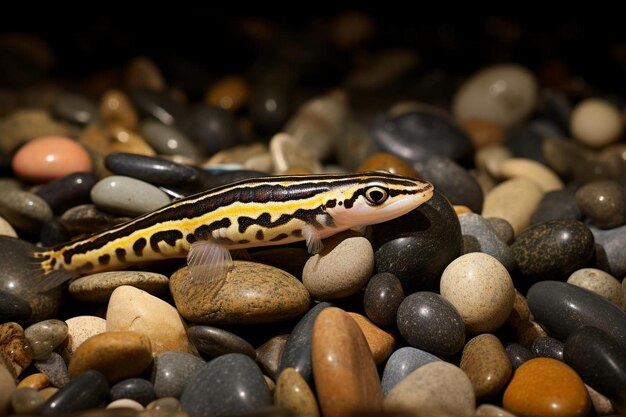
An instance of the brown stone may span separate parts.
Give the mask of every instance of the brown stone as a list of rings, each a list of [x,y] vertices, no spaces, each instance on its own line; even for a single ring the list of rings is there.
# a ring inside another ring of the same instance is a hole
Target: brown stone
[[[576,372],[564,363],[550,358],[534,358],[521,365],[516,371],[504,394],[503,401],[504,408],[520,417],[551,416],[559,417],[564,416],[573,417],[586,416],[590,408],[590,401],[587,391],[583,382]]]
[[[460,367],[468,376],[474,388],[477,399],[486,399],[494,396],[504,388],[512,373],[512,365],[502,344],[497,337],[491,334],[486,333],[475,337],[468,342],[463,350],[460,363]]]
[[[462,205],[454,205],[453,207],[456,214],[459,216],[463,214],[472,213],[472,211],[469,207]]]
[[[308,385],[299,373],[294,368],[285,368],[281,373],[276,383],[276,387],[274,393],[274,401],[276,406],[282,407],[292,412],[294,416],[305,417],[318,417],[320,414],[316,399]]]
[[[0,324],[0,353],[7,368],[16,379],[22,372],[22,371],[30,365],[32,360],[32,355],[28,347],[28,342],[24,334],[22,327],[18,324],[13,322]]]
[[[107,125],[118,125],[130,130],[136,130],[138,125],[138,115],[127,96],[121,90],[111,90],[106,92],[100,101],[100,107],[99,111],[102,121]]]
[[[218,81],[208,90],[205,98],[205,102],[210,105],[217,106],[227,110],[235,112],[237,111],[247,104],[249,97],[249,88],[247,83],[243,78],[236,76],[229,76]]]
[[[148,156],[155,156],[156,154],[155,150],[139,135],[119,125],[110,125],[108,129],[113,139],[105,149],[105,153],[124,152],[129,153],[133,153]]]
[[[15,380],[11,372],[0,362],[0,417],[3,417],[7,414],[10,403],[11,396],[14,390],[16,389]]]
[[[275,336],[271,338],[256,349],[256,359],[266,373],[275,380],[278,375],[278,372],[283,351],[288,338],[289,338],[289,334]]]
[[[391,153],[379,152],[369,157],[359,165],[356,171],[359,172],[366,172],[371,171],[384,170],[394,174],[411,178],[421,178],[421,176],[413,166],[401,158]]]
[[[517,329],[517,338],[519,343],[525,347],[529,349],[536,338],[547,336],[547,334],[543,328],[537,323],[532,320],[521,322]]]
[[[43,398],[46,400],[48,399],[58,392],[59,388],[55,387],[47,387],[39,391]]]
[[[513,309],[506,322],[507,325],[517,328],[524,323],[530,321],[530,310],[526,299],[520,292],[516,290],[515,300],[514,302]]]
[[[335,417],[344,416],[364,410],[374,412],[382,408],[383,395],[375,364],[365,338],[359,327],[349,315],[339,308],[330,307],[323,310],[316,319],[313,329],[312,344],[312,365],[315,384],[319,402],[322,413],[325,417]]]
[[[474,149],[479,149],[491,145],[500,144],[504,141],[505,133],[503,128],[499,125],[493,122],[482,120],[468,120],[461,123],[461,126],[469,136]]]
[[[48,387],[50,382],[46,374],[40,373],[36,373],[31,375],[30,375],[19,382],[17,386],[19,388],[33,388],[39,390]]]
[[[125,78],[125,85],[129,88],[141,88],[159,91],[164,90],[166,85],[162,75],[159,69],[156,65],[149,57],[140,56],[133,59],[130,63],[126,71]]]
[[[375,362],[378,365],[384,362],[391,354],[395,346],[396,340],[393,334],[385,331],[378,327],[367,318],[361,314],[350,312],[349,314],[355,321],[361,330],[365,337]]]
[[[149,338],[141,333],[133,331],[122,331],[118,332],[105,332],[94,336],[88,339],[79,346],[71,357],[68,369],[70,378],[90,369],[94,369],[102,372],[110,383],[137,376],[147,368],[152,362],[152,351]]]

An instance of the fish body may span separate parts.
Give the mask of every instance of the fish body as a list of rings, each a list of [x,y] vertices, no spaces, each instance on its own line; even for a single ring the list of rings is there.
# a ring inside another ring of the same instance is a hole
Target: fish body
[[[402,177],[383,172],[370,172],[357,174],[327,175],[280,176],[244,180],[187,197],[127,222],[84,238],[35,253],[42,290],[48,289],[81,274],[120,269],[136,263],[176,257],[187,257],[193,276],[218,275],[230,262],[229,250],[290,243],[305,240],[310,253],[318,253],[322,246],[321,240],[338,232],[356,227],[379,223],[398,217],[414,209],[431,198],[434,187],[427,181]]]

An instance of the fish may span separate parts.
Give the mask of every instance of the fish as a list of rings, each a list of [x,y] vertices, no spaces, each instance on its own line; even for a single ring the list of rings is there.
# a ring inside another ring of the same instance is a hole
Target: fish
[[[138,263],[173,258],[186,258],[192,280],[209,283],[224,276],[232,264],[231,250],[284,244],[304,241],[310,254],[319,253],[323,247],[322,240],[341,231],[380,223],[399,217],[413,210],[430,199],[434,191],[433,184],[425,180],[404,177],[381,171],[347,174],[329,174],[261,177],[242,180],[183,198],[124,223],[79,239],[49,248],[40,248],[33,254],[37,289],[45,291],[82,275],[121,269]]]

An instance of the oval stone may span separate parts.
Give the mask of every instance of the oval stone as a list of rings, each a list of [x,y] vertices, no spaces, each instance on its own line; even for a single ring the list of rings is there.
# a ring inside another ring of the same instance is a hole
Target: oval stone
[[[270,392],[260,370],[253,360],[243,354],[233,353],[221,356],[201,366],[194,376],[190,380],[182,394],[180,401],[182,410],[194,416],[202,417],[235,415],[253,411],[263,407],[268,407],[272,405],[272,400]],[[206,384],[207,381],[220,381],[216,384]]]
[[[135,401],[144,406],[155,400],[156,396],[154,386],[148,381],[142,378],[130,378],[119,382],[112,386],[110,392],[110,396],[113,401],[121,399],[130,399]]]
[[[89,275],[81,277],[72,281],[69,286],[69,291],[72,296],[77,299],[83,301],[99,303],[107,302],[116,288],[123,286],[131,286],[149,293],[158,295],[162,295],[168,292],[169,284],[169,278],[163,275],[154,272],[134,271],[108,271]]]
[[[170,289],[178,311],[189,321],[200,324],[230,323],[236,324],[262,323],[286,320],[300,316],[307,310],[309,303],[309,294],[301,282],[291,275],[274,267],[246,261],[234,261],[224,281],[218,282],[219,286],[207,286],[203,283],[195,285],[189,276],[188,267],[184,267],[173,274],[170,279]]]
[[[56,98],[52,109],[55,115],[59,117],[79,125],[84,125],[92,121],[96,117],[97,113],[96,105],[88,98],[82,95],[68,92],[61,92]]]
[[[501,218],[495,217],[488,217],[490,218],[485,218],[492,227],[496,233],[502,241],[509,245],[513,242],[514,238],[514,231],[510,223],[506,220]]]
[[[250,115],[256,129],[266,134],[272,134],[279,130],[283,126],[294,109],[294,102],[291,84],[290,82],[275,82],[269,79],[271,77],[265,77],[252,85],[249,106]]]
[[[565,219],[571,219],[582,220],[582,214],[576,201],[574,189],[568,188],[561,190],[552,191],[544,194],[540,202],[531,217],[531,224],[537,224],[552,220]]]
[[[512,251],[506,242],[502,240],[493,227],[491,223],[478,214],[472,213],[467,213],[459,216],[459,220],[463,236],[463,244],[461,254],[466,254],[476,252],[480,252],[491,256],[498,260],[510,273],[514,270],[515,262]]]
[[[182,105],[180,104],[169,95],[162,92],[141,88],[137,88],[129,91],[130,97],[136,106],[138,111],[144,115],[149,116],[168,126],[178,123],[182,120],[185,111]]]
[[[512,366],[508,356],[502,344],[498,338],[491,334],[486,333],[475,337],[467,343],[463,350],[459,367],[466,373],[473,385],[475,394],[477,399],[486,399],[494,396],[502,390],[506,385],[512,373]]]
[[[589,290],[601,296],[618,305],[620,305],[622,296],[622,284],[615,278],[609,274],[601,270],[594,268],[584,268],[578,270],[571,274],[567,281],[567,283]]]
[[[90,173],[73,173],[42,185],[35,193],[47,203],[56,214],[61,213],[70,208],[82,204],[86,204],[90,202],[90,192],[96,181],[95,177]]]
[[[370,279],[365,289],[363,300],[363,307],[366,314],[371,321],[379,325],[386,326],[395,323],[397,310],[404,298],[404,292],[401,284],[397,277],[390,273],[384,272],[375,275]]]
[[[533,160],[525,158],[511,158],[501,162],[497,167],[495,171],[490,174],[507,179],[522,177],[526,178],[534,182],[544,193],[561,189],[564,187],[563,183],[556,173],[543,164]]]
[[[37,414],[45,402],[46,400],[35,388],[17,388],[11,395],[11,403],[14,413],[20,415],[33,415]]]
[[[596,255],[595,257],[596,267],[605,271],[616,277],[622,277],[626,276],[626,253],[623,249],[626,245],[626,225],[608,230],[602,230],[592,227],[590,227],[594,237],[596,245]]]
[[[366,159],[356,168],[356,172],[364,172],[382,170],[387,171],[393,174],[413,178],[421,178],[421,176],[414,167],[403,159],[393,154],[384,152],[379,152],[372,155]]]
[[[420,367],[429,363],[442,360],[440,358],[425,351],[412,347],[403,347],[393,352],[389,358],[385,366],[381,383],[384,395],[388,395],[391,390],[400,382],[412,372]]]
[[[48,387],[50,382],[48,377],[42,373],[35,373],[28,376],[21,380],[17,386],[19,388],[25,387],[26,388],[32,388],[38,390],[44,389],[44,388]]]
[[[285,346],[289,337],[289,334],[282,334],[272,337],[256,349],[256,360],[261,366],[265,374],[271,378],[276,380],[279,375],[279,369]]]
[[[102,333],[106,331],[106,320],[100,317],[92,316],[76,316],[65,321],[68,328],[68,333],[67,342],[64,347],[62,353],[65,359],[69,362],[69,359],[78,347],[86,340],[92,336]]]
[[[33,324],[24,330],[24,334],[29,343],[30,348],[34,359],[39,360],[47,359],[50,355],[66,338],[68,334],[68,327],[65,322],[55,319],[50,319]]]
[[[229,353],[240,353],[248,356],[253,359],[256,359],[256,352],[254,348],[250,343],[238,336],[230,332],[216,327],[195,325],[187,329],[187,334],[192,344],[201,352],[206,354],[211,358],[217,357]]]
[[[147,142],[157,153],[165,155],[180,155],[195,160],[198,156],[198,150],[193,142],[184,134],[176,128],[151,120],[146,120],[141,124],[140,131],[141,135],[145,138]]]
[[[554,338],[547,336],[540,336],[535,339],[532,343],[530,348],[535,357],[546,357],[558,360],[563,361],[563,355],[564,343]]]
[[[0,364],[3,363],[13,376],[13,378],[17,378],[32,362],[32,355],[28,346],[28,342],[25,337],[22,327],[16,323],[9,322],[9,323],[0,324]]]
[[[573,109],[570,120],[570,128],[574,137],[586,145],[591,147],[598,148],[605,146],[619,139],[623,131],[623,116],[618,109],[611,103],[605,100],[597,98],[590,98],[582,101]]]
[[[104,162],[106,167],[111,171],[116,174],[130,177],[158,185],[168,185],[179,186],[192,185],[196,183],[198,179],[198,174],[196,170],[189,166],[169,161],[159,158],[127,153],[114,153],[106,156]]]
[[[63,213],[59,220],[62,226],[72,235],[89,234],[106,229],[130,220],[130,218],[115,215],[99,210],[92,204],[84,204],[72,208]]]
[[[40,197],[30,192],[14,190],[0,193],[0,215],[4,217],[10,224],[16,228],[31,232],[38,232],[43,223],[50,221],[53,217],[52,211],[49,205]]]
[[[157,209],[170,203],[170,199],[165,193],[154,186],[145,182],[128,177],[122,176],[111,176],[101,180],[91,189],[91,199],[97,207],[103,210],[118,214],[133,216],[137,216]]]
[[[179,125],[189,138],[191,138],[198,147],[201,153],[205,155],[212,155],[221,150],[233,147],[237,142],[237,129],[233,115],[229,112],[221,108],[199,104],[191,108]]]
[[[524,177],[520,177],[504,181],[488,192],[485,198],[482,214],[483,217],[498,217],[507,220],[511,225],[517,235],[527,228],[530,223],[531,216],[538,206],[543,195],[542,190],[532,181]]]
[[[299,373],[292,368],[286,368],[279,376],[276,382],[276,388],[274,392],[274,403],[278,406],[290,411],[295,415],[306,417],[319,417],[320,414],[316,399],[308,385]]]
[[[398,309],[397,318],[397,326],[403,337],[413,346],[439,355],[452,355],[461,350],[465,341],[465,327],[462,316],[451,303],[438,294],[430,292],[417,292],[406,297]]]
[[[611,229],[623,225],[626,221],[626,198],[624,188],[616,181],[605,180],[603,181],[596,181],[588,183],[579,188],[576,193],[576,201],[583,215],[595,226],[602,229]]]
[[[187,352],[164,352],[154,357],[154,365],[152,369],[151,379],[157,398],[169,397],[180,398],[187,385],[205,362],[200,358]]]
[[[512,365],[513,369],[516,369],[524,363],[530,359],[534,358],[534,354],[524,346],[518,343],[508,343],[505,348],[507,354]]]
[[[99,406],[109,396],[109,386],[105,377],[102,373],[96,370],[87,370],[78,375],[48,399],[40,411],[41,415],[62,415]]]

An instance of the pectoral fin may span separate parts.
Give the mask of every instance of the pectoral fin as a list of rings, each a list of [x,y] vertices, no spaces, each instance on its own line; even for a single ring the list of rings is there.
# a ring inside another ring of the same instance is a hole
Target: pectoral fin
[[[203,240],[205,241],[197,241],[193,243],[187,256],[187,260],[191,276],[196,283],[204,282],[208,283],[225,278],[229,268],[232,266],[232,258],[228,249],[211,241]]]
[[[313,226],[308,225],[303,228],[303,236],[305,239],[308,251],[310,255],[316,254],[322,251],[324,246],[320,237],[317,231]]]

